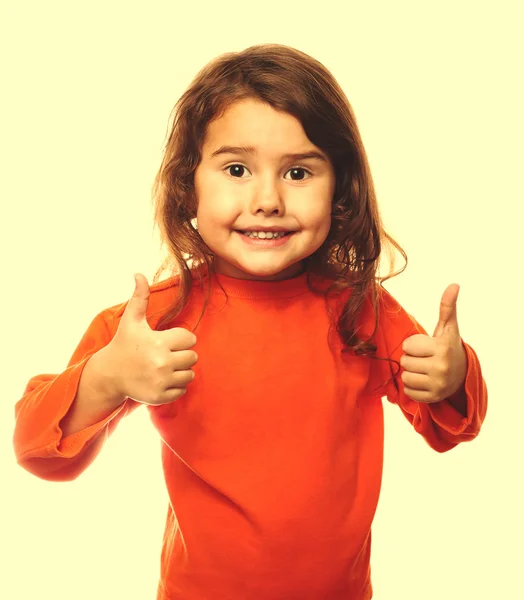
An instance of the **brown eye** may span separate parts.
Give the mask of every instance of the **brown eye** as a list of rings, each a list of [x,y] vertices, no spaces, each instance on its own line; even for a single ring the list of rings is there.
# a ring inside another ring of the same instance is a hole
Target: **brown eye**
[[[311,175],[311,174],[307,169],[300,167],[295,167],[291,169],[287,172],[296,173],[302,171],[303,171]],[[298,179],[298,181],[301,181],[308,178],[303,178],[305,179]]]
[[[234,164],[227,167],[226,168],[227,172],[228,171],[231,169],[235,168],[237,174],[239,169],[245,169],[247,168],[242,165],[238,164]],[[234,176],[233,174],[232,176]]]
[[[230,175],[235,178],[243,178],[235,176],[239,174],[239,170],[243,169],[248,170],[245,166],[241,164],[236,163],[225,167],[224,170],[229,172]],[[306,173],[310,176],[313,176],[309,170],[302,167],[293,167],[287,172],[296,174],[302,171]],[[297,179],[291,179],[294,181],[302,181],[310,177],[304,178],[305,177]],[[231,170],[233,169],[235,170],[232,173]],[[240,171],[240,175],[243,173]]]

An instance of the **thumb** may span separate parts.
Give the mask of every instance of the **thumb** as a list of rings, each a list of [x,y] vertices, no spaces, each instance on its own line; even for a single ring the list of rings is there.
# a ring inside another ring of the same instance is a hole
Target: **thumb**
[[[135,288],[133,294],[128,303],[122,317],[122,320],[137,322],[140,321],[145,321],[147,308],[150,295],[150,290],[147,278],[140,273],[134,273],[135,283]]]
[[[440,305],[439,318],[433,337],[439,337],[443,335],[445,331],[458,331],[457,305],[457,301],[460,288],[459,284],[452,284],[447,287],[442,297]]]

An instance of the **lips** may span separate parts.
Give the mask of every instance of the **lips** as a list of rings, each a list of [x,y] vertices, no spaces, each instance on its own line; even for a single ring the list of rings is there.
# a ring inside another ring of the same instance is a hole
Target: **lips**
[[[236,231],[243,234],[253,233],[264,232],[277,233],[281,233],[285,235],[288,235],[295,232],[291,231],[278,230],[234,230]]]
[[[275,229],[267,228],[269,229],[256,229],[238,230],[234,230],[241,233],[251,233],[261,232],[282,233],[286,233],[286,234],[295,232],[293,230]]]
[[[238,233],[243,242],[255,248],[257,247],[262,248],[275,248],[283,246],[287,244],[289,239],[297,232],[289,232],[279,235],[276,237],[260,238],[257,236],[244,234],[242,231],[234,231]]]

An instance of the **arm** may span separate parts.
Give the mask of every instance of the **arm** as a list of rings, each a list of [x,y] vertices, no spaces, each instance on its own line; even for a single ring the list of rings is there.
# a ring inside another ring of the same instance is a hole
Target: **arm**
[[[102,349],[110,342],[116,331],[116,310],[107,308],[94,318],[74,352],[65,371],[54,375],[46,374],[38,375],[30,379],[22,397],[15,405],[15,426],[13,442],[16,459],[19,465],[37,477],[52,481],[66,481],[74,479],[90,465],[99,453],[105,440],[113,431],[123,417],[140,405],[127,397],[123,402],[114,397],[103,377],[97,376]]]
[[[103,362],[103,348],[89,358],[81,375],[77,392],[70,408],[59,424],[63,437],[67,437],[97,423],[106,419],[125,401],[125,397],[117,394],[112,388],[112,381],[104,376],[100,366]]]
[[[478,434],[487,412],[487,387],[482,375],[480,363],[473,349],[461,339],[467,367],[463,386],[442,401],[429,404],[414,400],[405,393],[402,377],[404,369],[395,374],[397,368],[395,364],[382,362],[390,366],[383,375],[383,381],[389,379],[382,389],[382,395],[386,395],[390,402],[397,404],[417,432],[421,434],[432,448],[440,452],[448,451],[460,443],[474,439]],[[406,339],[417,334],[428,335],[424,328],[410,315],[399,304],[390,294],[386,293],[382,298],[380,308],[381,312],[378,345],[380,356],[386,356],[400,363],[403,352],[402,345]]]
[[[404,384],[401,378],[402,368],[395,378],[398,388],[390,380],[386,389],[386,394],[389,401],[398,405],[405,416],[431,447],[439,452],[445,452],[453,448],[462,442],[470,441],[477,437],[487,412],[487,387],[482,375],[480,363],[474,351],[470,346],[463,342],[468,358],[468,367],[463,388],[448,398],[436,403],[430,404],[415,401],[404,393]],[[402,350],[401,345],[392,353],[391,358],[400,361]],[[420,327],[406,336],[426,332]]]

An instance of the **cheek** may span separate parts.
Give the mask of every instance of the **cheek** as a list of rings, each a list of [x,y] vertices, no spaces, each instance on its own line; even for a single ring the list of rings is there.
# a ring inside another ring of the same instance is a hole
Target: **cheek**
[[[213,177],[208,172],[203,169],[200,173],[197,168],[195,175],[195,190],[197,209],[197,219],[199,227],[207,228],[224,222],[228,211],[226,202],[224,202],[224,198],[220,191],[220,186],[215,182]]]
[[[330,229],[331,225],[331,221],[330,216],[324,217],[323,222],[318,231],[318,237],[321,241],[321,243],[325,243],[323,242],[327,239]]]
[[[303,224],[323,235],[329,231],[331,224],[331,205],[327,206],[316,207],[304,215]]]
[[[197,221],[200,228],[211,231],[218,228],[225,227],[229,227],[235,217],[235,213],[232,209],[231,204],[223,201],[215,195],[201,198],[198,203],[197,212]]]
[[[309,221],[309,226],[314,234],[315,241],[320,245],[325,241],[329,233],[331,225],[331,205],[327,211],[325,207],[320,211],[315,214],[314,218]]]

